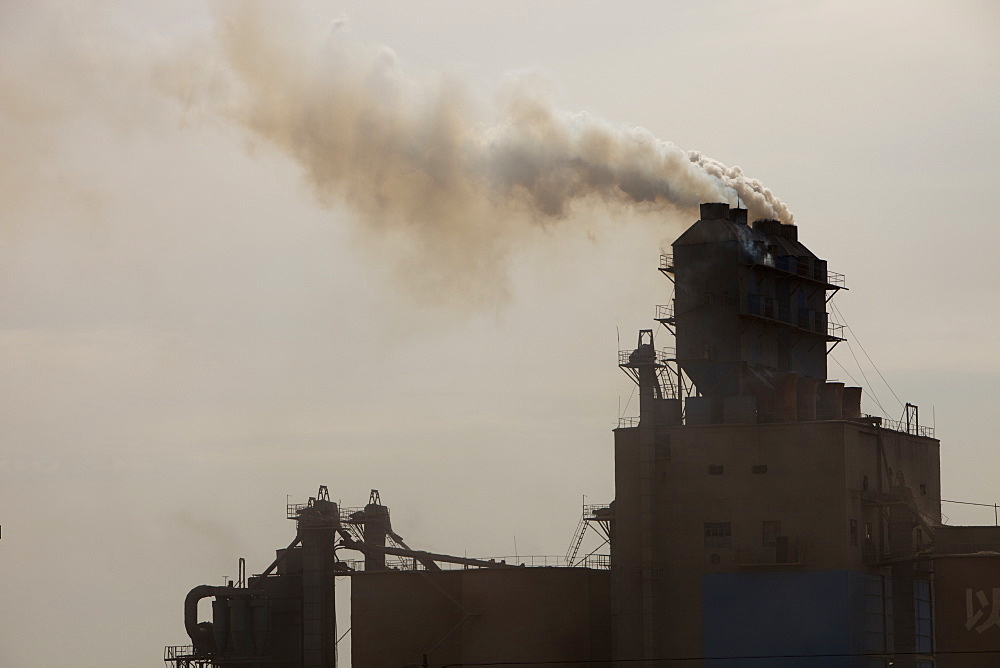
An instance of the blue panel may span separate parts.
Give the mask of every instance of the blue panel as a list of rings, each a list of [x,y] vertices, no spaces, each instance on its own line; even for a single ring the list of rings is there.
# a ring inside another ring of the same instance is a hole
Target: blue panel
[[[720,573],[702,576],[703,648],[706,668],[853,668],[865,665],[863,657],[865,580],[863,574],[847,571],[821,571],[815,572]]]

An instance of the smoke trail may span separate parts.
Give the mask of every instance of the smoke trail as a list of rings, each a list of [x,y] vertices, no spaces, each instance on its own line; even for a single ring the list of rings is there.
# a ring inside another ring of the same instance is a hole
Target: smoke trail
[[[641,208],[647,210],[689,209],[704,201],[733,201],[737,194],[753,216],[793,221],[792,212],[758,181],[696,151],[685,151],[643,129],[626,127],[586,114],[572,114],[555,109],[523,78],[514,78],[500,91],[497,108],[483,120],[461,85],[450,79],[427,86],[406,75],[391,50],[364,48],[337,34],[322,49],[310,52],[293,33],[282,33],[283,17],[263,15],[267,6],[240,2],[220,22],[212,56],[199,52],[165,74],[161,80],[193,110],[199,110],[246,128],[251,136],[275,147],[298,163],[323,202],[346,201],[369,225],[389,236],[400,235],[439,261],[495,265],[504,254],[519,217],[542,223],[568,218],[576,205]]]
[[[747,205],[751,216],[777,218],[792,223],[792,212],[758,181],[744,176],[740,167],[729,167],[696,151],[684,151],[669,142],[661,141],[642,128],[629,128],[582,113],[570,114],[555,110],[524,88],[512,92],[496,126],[484,130],[485,141],[478,146],[481,170],[486,179],[508,197],[525,198],[532,211],[542,215],[557,218],[565,217],[574,201],[593,196],[618,205],[649,204],[653,206],[688,208],[705,201],[729,201],[736,193]]]

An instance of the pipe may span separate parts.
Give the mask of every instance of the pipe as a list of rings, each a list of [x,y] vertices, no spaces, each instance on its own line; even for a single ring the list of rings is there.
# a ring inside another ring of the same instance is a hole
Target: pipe
[[[421,557],[414,557],[418,561],[428,570],[433,571],[442,570],[433,560]],[[392,540],[398,544],[404,549],[413,551],[404,541],[402,537],[397,534],[390,529],[388,533]]]
[[[420,551],[371,545],[345,539],[343,547],[360,551],[365,554],[370,551],[415,558],[419,561],[430,560],[448,563],[454,563],[487,568],[511,568],[515,565],[491,561],[466,558]]]
[[[186,595],[184,605],[184,621],[185,629],[193,644],[198,647],[204,646],[204,632],[199,628],[198,615],[198,605],[201,599],[211,596],[232,596],[248,590],[229,587],[223,587],[208,585],[200,585],[195,587]],[[275,559],[268,568],[255,579],[256,586],[260,586],[264,577],[268,576],[294,547],[299,544],[301,538],[298,533],[282,554]]]
[[[233,588],[208,585],[200,585],[195,587],[186,595],[184,605],[184,620],[185,630],[195,646],[203,645],[201,638],[203,634],[198,625],[198,604],[201,599],[211,596],[231,595],[237,591]]]

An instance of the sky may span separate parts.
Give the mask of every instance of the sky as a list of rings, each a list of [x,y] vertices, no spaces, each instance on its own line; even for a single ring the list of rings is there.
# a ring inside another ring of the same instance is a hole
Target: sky
[[[424,2],[9,2],[0,5],[0,560],[0,664],[21,666],[159,666],[164,644],[183,644],[182,599],[192,586],[235,577],[238,557],[259,573],[294,534],[283,505],[312,496],[322,483],[347,506],[363,505],[374,487],[392,510],[393,527],[413,548],[473,556],[563,555],[582,505],[613,499],[612,428],[637,410],[630,380],[616,368],[616,349],[629,348],[671,291],[657,258],[698,215],[688,201],[712,187],[680,160],[666,189],[644,165],[692,150],[748,176],[738,182],[800,225],[799,238],[848,281],[834,301],[850,330],[829,368],[831,377],[865,386],[864,410],[897,419],[910,401],[940,437],[944,498],[996,504],[997,436],[992,420],[1000,384],[1000,300],[995,289],[1000,135],[1000,6],[990,2]],[[993,510],[944,504],[952,524],[993,522]],[[551,167],[568,150],[587,168],[569,175]]]

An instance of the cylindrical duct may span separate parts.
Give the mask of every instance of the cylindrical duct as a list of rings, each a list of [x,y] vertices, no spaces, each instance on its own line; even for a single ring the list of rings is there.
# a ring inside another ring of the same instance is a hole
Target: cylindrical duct
[[[797,418],[801,421],[812,421],[817,419],[817,389],[820,381],[814,377],[803,376],[798,379],[797,390]]]
[[[374,504],[367,504],[364,510],[365,521],[364,532],[364,544],[378,547],[386,547],[386,536],[390,528],[389,509],[385,506]],[[377,550],[373,550],[365,553],[365,571],[381,571],[386,569],[385,562],[385,553]]]
[[[842,414],[845,419],[856,419],[861,417],[861,411],[862,387],[844,387],[842,398]]]
[[[213,620],[213,627],[216,649],[217,654],[225,654],[228,645],[229,623],[229,605],[226,599],[218,598],[212,602]]]
[[[250,654],[250,648],[248,622],[248,612],[247,599],[243,597],[234,597],[229,600],[229,615],[230,633],[233,652],[238,655],[244,656]]]
[[[797,408],[797,393],[798,375],[794,373],[790,373],[782,377],[776,386],[776,406],[777,420],[781,422],[793,422],[798,419]]]
[[[818,416],[821,419],[842,419],[843,413],[843,395],[844,383],[838,382],[828,382],[819,387]]]
[[[252,634],[255,648],[258,655],[264,655],[268,654],[271,628],[270,609],[269,599],[263,598],[255,598],[250,601],[251,623]]]

